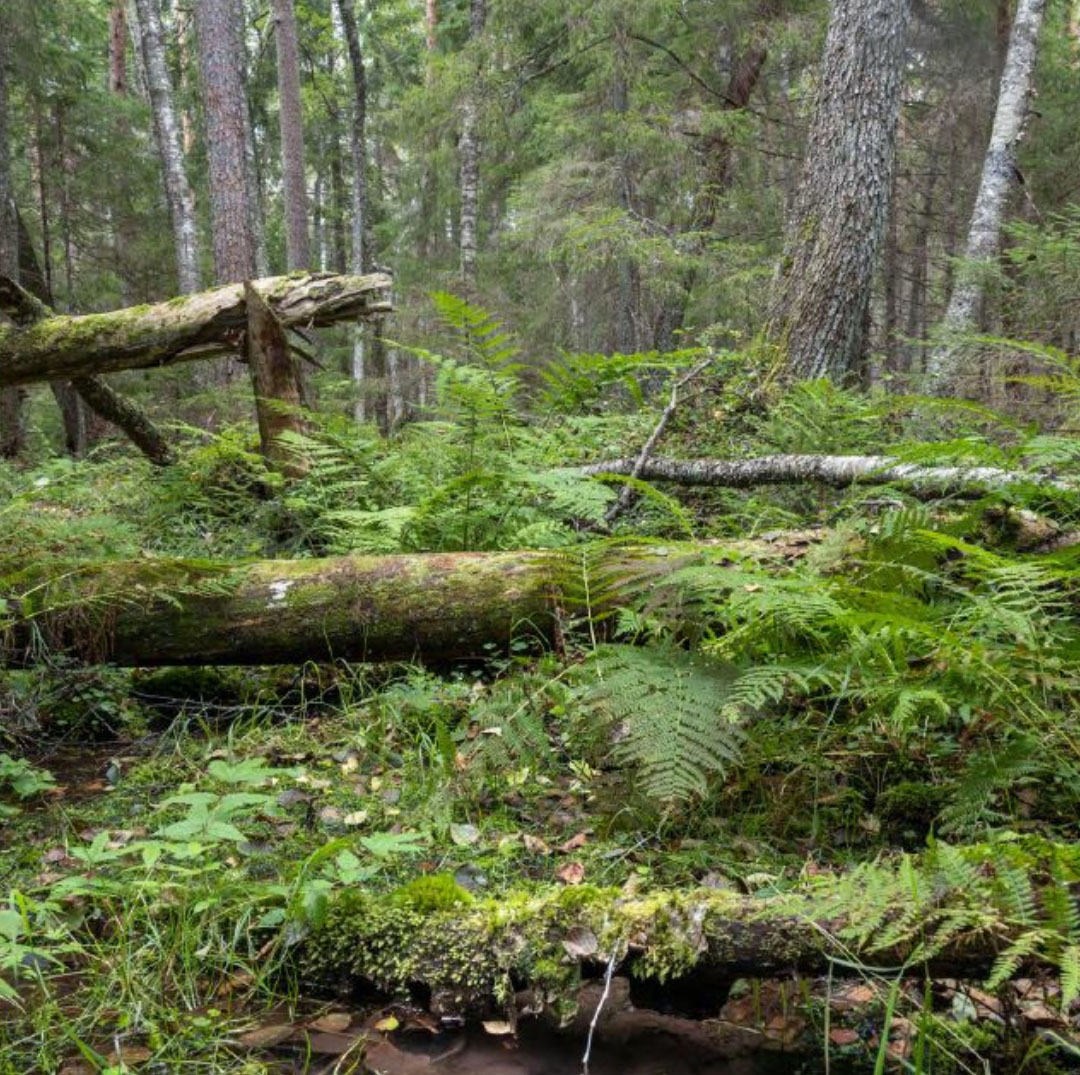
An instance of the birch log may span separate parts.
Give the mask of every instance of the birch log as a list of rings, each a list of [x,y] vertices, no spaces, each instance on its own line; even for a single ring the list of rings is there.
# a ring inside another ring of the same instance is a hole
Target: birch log
[[[762,485],[819,483],[842,489],[856,484],[873,485],[903,484],[915,495],[930,498],[941,496],[976,496],[1011,486],[1036,485],[1060,491],[1077,491],[1077,484],[1043,475],[982,466],[926,466],[901,462],[889,456],[830,456],[790,454],[735,460],[651,458],[638,467],[639,460],[626,458],[594,463],[582,469],[586,475],[631,475],[646,481],[664,481],[682,485],[744,489]]]
[[[963,351],[955,342],[958,335],[978,331],[984,292],[983,276],[1000,252],[1002,229],[1009,201],[1020,180],[1016,151],[1023,135],[1028,115],[1028,104],[1033,88],[1039,35],[1047,0],[1020,0],[1013,24],[1009,47],[1000,83],[996,113],[969,228],[962,269],[958,274],[942,324],[943,342],[931,353],[927,371],[930,387],[935,393],[969,395],[974,391],[970,372],[962,369]]]

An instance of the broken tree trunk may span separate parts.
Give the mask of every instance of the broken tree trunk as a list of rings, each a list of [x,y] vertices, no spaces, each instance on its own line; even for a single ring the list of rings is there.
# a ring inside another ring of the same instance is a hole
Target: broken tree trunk
[[[302,395],[298,369],[283,328],[272,310],[250,283],[245,283],[244,293],[248,314],[247,355],[254,391],[262,454],[290,477],[300,477],[307,469],[281,438],[284,433],[304,434],[307,426],[300,414]]]
[[[624,458],[596,463],[582,469],[586,475],[632,475],[641,480],[671,482],[678,485],[745,489],[760,485],[793,484],[815,482],[839,488],[855,485],[903,485],[912,495],[925,498],[945,496],[976,497],[1012,486],[1038,486],[1061,492],[1078,492],[1078,484],[1035,473],[1025,473],[984,466],[928,466],[904,463],[890,456],[829,456],[790,454],[735,460],[650,458],[644,461]]]
[[[125,369],[159,366],[178,361],[205,358],[235,350],[248,323],[243,284],[235,284],[162,303],[87,316],[53,316],[25,327],[0,327],[0,387],[60,379],[70,379]],[[390,278],[380,273],[358,276],[312,273],[254,281],[252,285],[284,327],[327,324],[390,312]]]

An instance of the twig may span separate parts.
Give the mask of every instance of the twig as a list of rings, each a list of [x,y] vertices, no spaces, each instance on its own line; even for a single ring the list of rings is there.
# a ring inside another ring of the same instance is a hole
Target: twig
[[[617,964],[619,955],[619,947],[617,943],[612,951],[605,973],[604,988],[598,1004],[595,1010],[591,1021],[587,1038],[586,1047],[582,1062],[582,1075],[589,1075],[589,1065],[594,1035],[597,1026],[604,1006],[609,996],[615,968]]]
[[[636,497],[636,491],[633,483],[638,480],[656,445],[663,434],[678,405],[678,393],[711,363],[711,358],[706,358],[696,365],[673,384],[669,401],[653,431],[642,448],[630,473],[628,482],[623,485],[617,498],[609,508],[605,515],[605,523],[609,528],[620,515],[632,505]]]

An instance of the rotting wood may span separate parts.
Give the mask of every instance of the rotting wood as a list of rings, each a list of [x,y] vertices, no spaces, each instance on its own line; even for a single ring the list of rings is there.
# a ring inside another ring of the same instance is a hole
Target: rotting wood
[[[301,416],[302,396],[299,374],[285,331],[272,310],[251,284],[244,284],[244,291],[248,312],[247,355],[254,391],[262,454],[290,477],[300,477],[308,469],[282,439],[282,435],[290,433],[301,435],[306,431],[306,424]]]
[[[53,316],[25,327],[0,326],[0,387],[60,379],[69,379],[126,369],[160,366],[179,361],[207,358],[236,350],[248,319],[243,284],[235,284],[156,304],[85,316]],[[383,274],[348,276],[325,273],[308,273],[253,281],[252,285],[284,327],[328,324],[389,313],[390,278]]]

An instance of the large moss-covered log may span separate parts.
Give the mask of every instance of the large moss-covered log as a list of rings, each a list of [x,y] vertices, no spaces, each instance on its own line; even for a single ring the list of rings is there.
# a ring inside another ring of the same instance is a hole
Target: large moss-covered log
[[[853,976],[876,973],[983,979],[995,973],[1004,978],[1055,963],[1068,926],[1019,909],[1009,886],[1045,855],[1058,871],[1039,896],[1051,907],[1069,899],[1067,876],[1057,867],[1074,855],[1070,847],[985,845],[957,848],[940,845],[923,854],[805,881],[773,896],[752,896],[713,889],[684,889],[640,893],[591,887],[536,887],[480,900],[459,889],[448,876],[423,877],[384,897],[357,890],[336,895],[321,926],[305,942],[298,962],[309,982],[352,988],[361,983],[390,995],[428,995],[437,1014],[463,1015],[510,1005],[517,991],[528,990],[532,1007],[572,1003],[583,976],[597,977],[608,966],[633,978],[697,984],[705,1008],[710,992],[721,1004],[723,993],[713,988],[741,977],[776,977],[796,973]]]
[[[560,608],[579,611],[583,556],[589,556],[589,611],[596,616],[604,607],[604,574],[663,573],[699,554],[727,564],[739,557],[785,560],[800,555],[819,535],[784,534],[773,540],[734,542],[722,546],[684,544],[601,548],[596,552],[525,551],[377,556],[355,555],[324,559],[255,562],[244,565],[159,559],[52,567],[47,578],[32,564],[4,581],[7,625],[0,653],[10,664],[26,660],[36,646],[86,661],[110,661],[127,667],[191,664],[254,665],[342,659],[368,661],[469,659],[501,651],[517,636],[555,641]],[[4,622],[4,604],[0,603],[0,627]]]
[[[181,360],[203,358],[237,348],[248,321],[243,284],[235,284],[156,304],[85,316],[51,316],[27,325],[0,326],[0,387],[52,380],[63,380],[126,369],[158,366]],[[348,276],[325,273],[307,273],[256,281],[252,284],[283,326],[322,325],[389,312],[390,278],[383,274]]]

